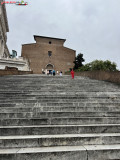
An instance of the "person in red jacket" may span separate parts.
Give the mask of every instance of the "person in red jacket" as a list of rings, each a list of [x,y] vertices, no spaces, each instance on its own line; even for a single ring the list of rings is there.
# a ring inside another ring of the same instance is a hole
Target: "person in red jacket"
[[[71,73],[72,79],[74,79],[74,72],[72,68]]]

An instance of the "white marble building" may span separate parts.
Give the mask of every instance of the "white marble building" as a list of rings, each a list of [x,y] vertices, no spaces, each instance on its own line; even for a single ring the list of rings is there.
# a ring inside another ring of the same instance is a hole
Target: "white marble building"
[[[4,70],[6,66],[10,67],[14,67],[19,69],[17,70],[24,71],[31,71],[31,69],[29,67],[29,62],[25,59],[21,58],[23,57],[19,58],[15,58],[13,59],[6,57],[8,58],[0,58],[0,69]]]
[[[9,57],[9,51],[6,44],[7,40],[7,32],[9,32],[8,22],[7,17],[5,4],[1,5],[1,2],[4,0],[0,0],[0,58],[3,57]]]
[[[7,44],[7,32],[9,32],[9,28],[7,16],[5,4],[1,4],[1,2],[5,1],[4,0],[0,0],[0,69],[5,69],[6,66],[11,67],[15,67],[19,69],[20,70],[24,71],[28,71],[30,70],[28,61],[23,59],[24,58],[13,58],[15,59],[10,58],[9,59],[10,55],[6,42]]]

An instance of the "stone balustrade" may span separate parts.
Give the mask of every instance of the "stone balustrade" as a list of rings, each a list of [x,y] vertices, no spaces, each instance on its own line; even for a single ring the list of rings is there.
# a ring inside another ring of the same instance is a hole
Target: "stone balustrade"
[[[6,66],[10,67],[14,67],[19,69],[17,70],[26,71],[30,71],[29,65],[27,60],[22,58],[23,57],[17,58],[13,58],[15,59],[10,58],[6,57],[8,58],[0,58],[0,69],[5,69]]]

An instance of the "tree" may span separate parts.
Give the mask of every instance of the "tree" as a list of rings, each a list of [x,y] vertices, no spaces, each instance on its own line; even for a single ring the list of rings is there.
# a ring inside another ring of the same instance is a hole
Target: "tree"
[[[82,55],[81,53],[76,56],[78,57],[75,57],[75,61],[73,63],[75,64],[73,69],[75,70],[78,69],[78,68],[83,66],[82,62],[86,61],[83,59],[83,53]]]
[[[104,61],[100,60],[94,60],[96,61],[92,61],[92,62],[85,65],[81,67],[80,66],[78,70],[81,71],[93,71],[97,70],[108,71],[117,71],[117,67],[116,63],[112,62],[108,60]]]

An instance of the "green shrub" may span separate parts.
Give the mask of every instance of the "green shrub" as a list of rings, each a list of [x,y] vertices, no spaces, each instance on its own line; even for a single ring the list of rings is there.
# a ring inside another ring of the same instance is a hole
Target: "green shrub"
[[[116,63],[112,62],[108,60],[104,61],[100,60],[94,60],[96,61],[92,61],[92,62],[87,64],[83,66],[78,68],[78,71],[93,71],[97,70],[108,71],[117,71],[116,67],[117,67]]]

